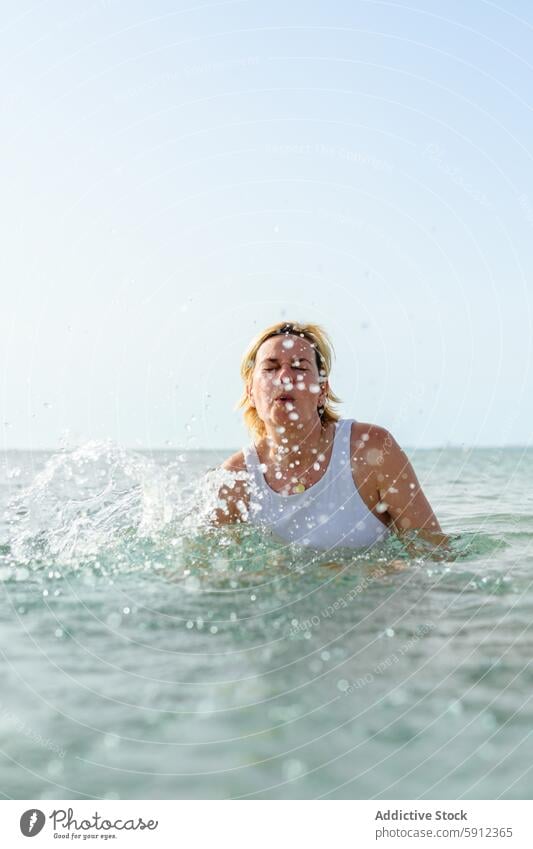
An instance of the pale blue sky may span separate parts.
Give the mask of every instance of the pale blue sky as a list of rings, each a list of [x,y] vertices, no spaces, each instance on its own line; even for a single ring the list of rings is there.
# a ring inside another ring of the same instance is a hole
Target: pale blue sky
[[[360,2],[119,2],[18,2],[3,2],[0,29],[2,67],[2,241],[1,382],[2,434],[4,447],[56,447],[67,430],[73,442],[109,438],[129,447],[238,447],[247,438],[234,404],[240,392],[239,359],[256,331],[282,317],[323,322],[335,341],[337,357],[331,383],[344,400],[343,416],[382,423],[405,445],[528,443],[533,431],[532,313],[533,165],[533,7],[528,2]]]

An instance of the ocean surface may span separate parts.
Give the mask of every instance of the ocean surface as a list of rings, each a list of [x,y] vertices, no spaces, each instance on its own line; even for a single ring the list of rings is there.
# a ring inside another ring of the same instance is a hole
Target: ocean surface
[[[451,557],[439,562],[422,552],[413,559],[396,539],[366,552],[339,551],[322,554],[276,543],[247,528],[210,530],[205,523],[221,478],[213,469],[224,457],[217,452],[133,452],[112,444],[93,443],[56,453],[7,451],[0,459],[0,557],[2,684],[0,691],[0,789],[4,798],[135,798],[530,799],[533,794],[533,449],[447,449],[408,451],[443,529],[453,536]]]

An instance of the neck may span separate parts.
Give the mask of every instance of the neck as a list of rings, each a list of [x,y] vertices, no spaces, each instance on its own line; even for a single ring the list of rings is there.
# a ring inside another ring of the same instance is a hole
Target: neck
[[[294,425],[286,426],[284,430],[280,432],[280,426],[270,423],[265,423],[266,434],[265,439],[265,452],[270,462],[282,467],[286,467],[296,459],[299,460],[299,466],[302,470],[313,464],[316,460],[318,451],[325,449],[326,445],[325,435],[327,430],[322,424],[320,417],[317,414],[317,418],[305,424],[303,428],[297,429]],[[292,450],[297,445],[297,451]]]

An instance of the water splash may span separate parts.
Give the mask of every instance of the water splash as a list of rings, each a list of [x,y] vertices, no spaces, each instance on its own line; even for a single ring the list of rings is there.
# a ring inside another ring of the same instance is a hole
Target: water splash
[[[303,574],[310,569],[326,567],[343,573],[346,569],[364,567],[366,563],[392,563],[397,570],[431,559],[431,551],[422,546],[414,559],[401,542],[393,537],[370,551],[355,552],[350,550],[321,553],[276,541],[269,532],[245,525],[215,529],[209,522],[215,508],[222,506],[218,496],[222,485],[232,485],[243,473],[234,473],[218,468],[194,477],[183,455],[162,467],[148,457],[108,442],[92,441],[73,450],[64,450],[50,457],[31,485],[11,499],[7,509],[8,543],[0,549],[0,580],[8,580],[49,570],[83,571],[87,575],[140,571],[163,574],[167,579],[180,580],[194,574],[218,584],[241,575]],[[505,543],[502,539],[472,534],[453,538],[448,563],[489,556]]]
[[[153,460],[109,442],[92,441],[72,451],[62,452],[52,456],[30,485],[9,502],[6,512],[9,534],[9,554],[19,563],[36,565],[51,561],[63,565],[85,562],[105,553],[116,552],[117,545],[128,545],[138,555],[141,549],[160,537],[165,544],[184,536],[192,536],[207,525],[210,514],[217,505],[217,492],[230,473],[218,469],[192,481],[182,460],[161,468]]]

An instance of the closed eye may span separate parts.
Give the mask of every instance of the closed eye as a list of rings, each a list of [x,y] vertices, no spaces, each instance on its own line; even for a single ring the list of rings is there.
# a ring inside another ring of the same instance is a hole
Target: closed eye
[[[293,369],[299,371],[305,372],[309,370],[308,369],[300,366],[292,366]],[[280,367],[276,366],[270,366],[272,367],[267,367],[263,368],[263,371],[271,371],[275,370]]]

